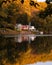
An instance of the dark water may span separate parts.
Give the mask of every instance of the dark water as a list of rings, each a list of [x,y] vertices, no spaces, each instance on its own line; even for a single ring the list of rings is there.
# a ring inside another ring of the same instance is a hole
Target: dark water
[[[1,36],[0,39],[0,65],[4,65],[3,62],[3,60],[7,59],[7,62],[14,63],[17,61],[15,60],[20,58],[20,57],[19,53],[24,52],[24,53],[28,50],[29,46],[32,50],[31,53],[34,54],[39,54],[46,53],[50,53],[50,50],[52,50],[52,36],[43,37],[39,36],[41,37],[38,37],[34,36],[36,37],[32,36],[25,36],[11,37],[5,37]]]

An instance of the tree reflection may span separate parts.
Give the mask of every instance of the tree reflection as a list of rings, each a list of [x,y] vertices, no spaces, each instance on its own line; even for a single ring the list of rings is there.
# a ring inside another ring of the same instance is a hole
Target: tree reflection
[[[52,37],[38,37],[34,40],[36,41],[33,41],[31,45],[32,51],[32,52],[36,54],[49,53],[52,49],[52,45],[51,47],[52,42],[52,40],[51,42]]]
[[[0,65],[4,65],[5,62],[13,63],[12,64],[16,62],[16,59],[19,59],[21,57],[21,53],[25,53],[30,49],[28,48],[32,49],[32,52],[30,52],[34,54],[38,54],[49,53],[52,49],[52,44],[51,46],[52,42],[52,37],[36,37],[36,38],[33,42],[32,40],[30,45],[28,42],[29,41],[24,41],[20,43],[16,42],[15,43],[15,38],[8,38],[0,37]],[[3,63],[3,61],[4,61],[4,62]]]
[[[0,40],[0,62],[1,60],[0,65],[4,64],[3,63],[3,59],[4,61],[6,58],[7,61],[5,62],[15,63],[17,58],[18,60],[20,58],[20,54],[18,53],[25,52],[26,52],[28,48],[28,43],[29,42],[25,41],[21,43],[19,43],[15,42],[14,38],[5,38],[1,37]]]

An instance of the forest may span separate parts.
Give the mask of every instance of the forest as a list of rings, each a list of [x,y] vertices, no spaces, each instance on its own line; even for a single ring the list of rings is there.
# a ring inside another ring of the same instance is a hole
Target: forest
[[[39,10],[38,12],[34,12],[34,10],[32,14],[28,14],[31,12],[26,13],[28,12],[24,11],[24,9],[22,5],[23,5],[23,3],[19,1],[14,0],[13,2],[13,0],[9,1],[11,0],[3,1],[5,0],[0,0],[0,29],[3,28],[12,29],[10,30],[15,30],[15,28],[14,28],[16,23],[19,24],[17,23],[25,24],[25,25],[29,23],[30,22],[32,23],[30,24],[36,27],[36,29],[37,29],[41,31],[43,31],[48,34],[49,32],[51,35],[52,31],[52,4],[50,3],[51,4],[47,4],[47,8],[46,6],[44,10]],[[37,4],[36,2],[35,5],[39,6],[38,2]],[[30,6],[28,7],[32,6],[33,8],[32,4],[31,6],[32,2],[31,2],[31,5],[29,2]],[[37,8],[36,6],[33,7]],[[24,5],[24,7],[25,7],[25,6]],[[22,8],[23,8],[23,9],[22,10]],[[28,10],[28,9],[27,8],[27,10]]]
[[[36,11],[31,12],[31,10],[29,11],[28,5],[30,8],[33,7],[37,9],[37,8],[41,6],[37,3],[34,3],[33,1],[33,5],[31,1],[30,6],[28,3],[27,7],[27,11],[25,7],[26,5],[26,3],[24,7],[23,8],[24,3],[23,1],[25,0],[21,0],[21,2],[18,0],[0,0],[0,31],[1,33],[1,29],[5,30],[9,30],[7,29],[15,31],[15,24],[21,23],[22,24],[26,24],[24,25],[29,24],[30,21],[32,26],[33,25],[36,29],[38,29],[40,31],[44,31],[45,34],[52,34],[52,4],[47,2],[48,3],[46,7],[43,9],[42,8],[39,10],[35,12]],[[39,61],[44,61],[42,62],[50,60],[51,62],[52,60],[52,39],[51,35],[50,37],[36,37],[34,40],[33,42],[32,40],[30,45],[28,41],[24,41],[20,43],[19,42],[15,42],[15,37],[11,38],[13,37],[6,38],[2,36],[0,36],[0,65],[22,65],[30,63],[33,63]]]

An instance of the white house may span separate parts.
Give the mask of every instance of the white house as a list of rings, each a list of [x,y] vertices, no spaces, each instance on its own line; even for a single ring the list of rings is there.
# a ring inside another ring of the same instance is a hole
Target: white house
[[[29,29],[31,31],[36,31],[36,28],[34,26],[30,26]]]
[[[36,31],[36,28],[34,26],[24,25],[20,24],[16,24],[15,27],[15,29],[21,30],[25,30]]]

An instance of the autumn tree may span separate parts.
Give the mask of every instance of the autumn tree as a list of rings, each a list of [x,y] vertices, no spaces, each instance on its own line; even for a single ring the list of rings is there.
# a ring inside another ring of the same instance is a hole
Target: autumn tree
[[[52,13],[52,4],[48,4],[44,11],[40,11],[39,16],[42,18],[44,18],[48,16],[49,14],[51,17]]]
[[[22,13],[24,14],[19,14],[17,18],[17,23],[26,24],[28,24],[28,17],[27,13]]]
[[[44,11],[40,11],[39,16],[40,19],[43,19],[40,21],[43,21],[43,25],[41,26],[43,26],[42,30],[43,29],[45,33],[49,33],[52,34],[51,32],[52,30],[52,4],[48,4]]]
[[[20,10],[20,5],[16,3],[14,1],[11,1],[9,2],[9,0],[7,0],[7,2],[6,3],[4,2],[4,0],[0,1],[0,3],[2,3],[0,8],[1,10],[0,10],[0,28],[3,21],[6,23],[7,22],[7,23],[13,24],[13,25],[16,24],[16,20],[20,12],[19,11],[22,11]],[[8,2],[8,3],[7,2]],[[5,4],[4,4],[5,3]],[[1,21],[2,21],[2,22]],[[3,25],[2,26],[3,26]]]

